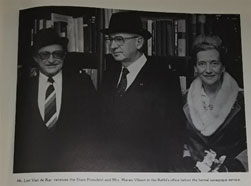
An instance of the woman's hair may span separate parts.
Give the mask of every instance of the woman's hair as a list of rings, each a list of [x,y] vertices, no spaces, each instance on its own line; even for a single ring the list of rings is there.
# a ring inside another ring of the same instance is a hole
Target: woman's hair
[[[200,35],[196,37],[193,43],[192,50],[192,59],[193,65],[196,65],[197,57],[197,53],[201,51],[205,51],[213,49],[217,50],[219,52],[221,61],[223,65],[225,65],[226,49],[222,44],[222,41],[220,37],[216,35]]]

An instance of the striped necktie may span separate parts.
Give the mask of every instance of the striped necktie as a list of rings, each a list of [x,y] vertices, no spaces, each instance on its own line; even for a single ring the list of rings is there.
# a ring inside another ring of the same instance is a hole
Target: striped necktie
[[[50,129],[55,125],[57,121],[56,108],[56,92],[53,84],[54,82],[53,78],[49,77],[48,80],[49,85],[46,91],[45,101],[45,105],[44,120],[46,126]]]

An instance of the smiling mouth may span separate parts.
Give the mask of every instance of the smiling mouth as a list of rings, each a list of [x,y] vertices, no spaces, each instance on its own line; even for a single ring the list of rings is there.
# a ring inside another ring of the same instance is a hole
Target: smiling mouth
[[[46,65],[46,67],[51,68],[53,68],[57,66],[57,64],[53,64],[55,65]]]
[[[214,75],[208,76],[206,76],[204,75],[205,78],[211,78],[216,77]]]
[[[59,64],[56,63],[51,64],[45,65],[48,66],[57,66]]]

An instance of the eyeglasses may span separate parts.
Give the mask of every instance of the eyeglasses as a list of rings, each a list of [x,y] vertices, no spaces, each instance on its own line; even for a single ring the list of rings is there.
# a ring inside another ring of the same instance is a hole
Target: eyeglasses
[[[111,45],[112,43],[113,40],[118,46],[120,46],[124,45],[125,41],[125,40],[130,39],[141,37],[139,36],[125,37],[119,36],[115,36],[114,38],[110,37],[106,38],[105,40],[108,45]]]
[[[52,53],[47,51],[40,52],[36,55],[42,60],[45,60],[49,59],[52,54],[52,57],[55,59],[63,59],[65,57],[66,53],[67,52],[60,50],[56,50],[58,51],[53,51]]]

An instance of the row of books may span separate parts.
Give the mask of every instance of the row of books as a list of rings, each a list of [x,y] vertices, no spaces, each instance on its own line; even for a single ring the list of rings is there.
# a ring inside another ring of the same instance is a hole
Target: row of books
[[[112,14],[120,12],[122,10],[116,9],[104,9],[104,28],[109,28],[109,24]],[[104,52],[105,54],[109,54],[111,53],[109,45],[106,43],[105,44],[104,48]]]
[[[71,16],[54,13],[51,13],[51,19],[36,19],[35,18],[33,27],[31,30],[31,45],[33,44],[33,40],[34,36],[40,29],[54,27],[57,31],[61,37],[66,37],[69,39],[68,50],[70,52],[81,52],[96,53],[97,51],[97,29],[96,16],[94,15],[90,17],[83,17],[85,16],[74,18],[76,17]]]
[[[186,56],[186,20],[184,19],[148,19],[144,20],[143,18],[143,25],[151,34],[152,32],[152,38],[150,38],[147,42],[147,47],[146,51],[147,55],[152,56],[169,56],[167,55],[176,56]]]
[[[187,56],[187,38],[186,33],[187,29],[186,28],[187,26],[186,19],[174,19],[170,18],[152,19],[142,18],[143,23],[143,27],[148,30],[152,34],[152,38],[148,39],[146,47],[145,52],[148,56],[178,56],[183,57]],[[181,90],[183,94],[186,91],[187,87],[187,78],[184,76],[179,76]],[[169,69],[172,69],[171,65]]]
[[[65,15],[55,13],[51,13],[50,19],[35,19],[33,26],[31,30],[31,45],[33,45],[33,39],[35,34],[40,30],[46,28],[54,28],[58,32],[61,37],[66,37],[69,39],[68,48],[68,52],[78,52],[97,53],[97,29],[96,16],[94,15],[88,18],[83,16],[81,17],[76,17]],[[98,69],[82,69],[82,70],[90,76],[95,87],[97,89],[98,81]]]
[[[51,19],[34,19],[34,25],[31,31],[31,44],[32,46],[34,34],[36,34],[38,30],[45,28],[54,27],[62,37],[66,37],[69,39],[68,50],[70,52],[82,52],[97,53],[97,39],[99,32],[96,21],[96,15],[87,18],[83,16],[75,18],[72,16],[64,15],[55,13],[51,13]],[[167,55],[176,56],[186,56],[187,52],[186,47],[187,43],[186,38],[186,19],[143,19],[144,27],[154,36],[148,40],[146,53],[150,56],[169,56]],[[104,13],[105,22],[105,27],[108,27],[109,21],[112,14],[120,10],[106,9]],[[105,46],[105,54],[109,53],[109,47]]]
[[[69,39],[68,50],[70,52],[80,52],[97,53],[97,48],[98,36],[99,32],[96,17],[95,15],[88,17],[83,16],[79,17],[76,17],[54,13],[51,13],[50,19],[35,19],[33,27],[31,31],[31,45],[33,42],[33,37],[40,29],[54,27],[60,35],[62,37],[66,37]],[[186,19],[163,19],[165,18],[157,19],[143,19],[143,26],[151,33],[153,37],[147,41],[147,47],[146,51],[147,55],[152,56],[169,56],[167,55],[176,56],[186,56]],[[104,27],[108,28],[110,19],[112,14],[120,11],[121,10],[106,9],[104,12]],[[98,72],[93,69],[85,69],[84,71],[89,74],[92,79],[95,86],[97,87]],[[105,52],[107,55],[110,51],[108,45],[105,48]]]

